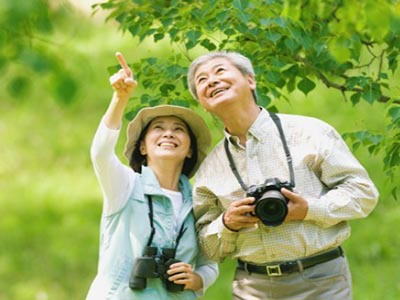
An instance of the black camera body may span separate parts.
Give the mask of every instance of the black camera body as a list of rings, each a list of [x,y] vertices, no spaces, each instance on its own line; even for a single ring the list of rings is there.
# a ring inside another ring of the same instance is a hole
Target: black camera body
[[[169,292],[176,292],[183,291],[184,285],[180,284],[176,284],[168,280],[169,275],[166,273],[171,265],[180,261],[175,258],[175,248],[163,248],[161,256],[157,254],[158,248],[154,247],[146,246],[143,253],[143,256],[136,258],[129,282],[129,287],[134,290],[141,290],[146,288],[147,284],[147,278],[160,278]]]
[[[254,215],[258,217],[265,225],[270,226],[277,226],[281,224],[284,220],[288,212],[288,208],[287,204],[289,200],[280,192],[281,188],[287,189],[291,191],[293,190],[292,183],[285,181],[281,182],[278,178],[272,178],[266,180],[263,184],[257,185],[253,185],[248,188],[246,192],[246,197],[255,197],[255,211]]]

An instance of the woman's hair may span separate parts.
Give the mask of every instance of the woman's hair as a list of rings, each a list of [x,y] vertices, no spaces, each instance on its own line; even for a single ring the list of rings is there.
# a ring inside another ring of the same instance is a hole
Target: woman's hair
[[[255,73],[251,62],[248,58],[241,54],[236,52],[222,51],[216,51],[201,56],[196,59],[190,64],[187,77],[187,81],[189,88],[190,92],[195,99],[198,99],[198,97],[195,84],[194,79],[195,74],[198,68],[205,63],[216,58],[224,58],[231,62],[243,75],[250,75],[255,79]],[[255,97],[255,92],[253,94]]]
[[[140,174],[142,170],[142,166],[147,166],[147,161],[146,156],[140,153],[140,144],[144,139],[146,135],[150,125],[152,121],[150,121],[142,130],[136,143],[130,159],[129,164],[134,171]],[[197,139],[191,129],[187,124],[187,123],[182,120],[185,124],[188,129],[190,140],[190,146],[192,153],[191,157],[186,157],[184,161],[182,172],[184,175],[189,176],[190,172],[194,167],[197,161],[198,155]]]

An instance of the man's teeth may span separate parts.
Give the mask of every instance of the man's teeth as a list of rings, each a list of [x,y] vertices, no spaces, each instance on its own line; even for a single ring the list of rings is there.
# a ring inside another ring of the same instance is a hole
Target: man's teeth
[[[222,92],[226,90],[225,88],[220,88],[218,89],[211,93],[213,94],[210,96],[214,96],[220,92]]]

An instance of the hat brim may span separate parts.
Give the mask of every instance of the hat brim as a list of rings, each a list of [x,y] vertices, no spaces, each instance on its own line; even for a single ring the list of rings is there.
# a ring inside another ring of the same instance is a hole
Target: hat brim
[[[172,105],[161,105],[157,106],[143,108],[127,126],[127,141],[125,145],[124,156],[130,161],[133,152],[142,131],[154,118],[165,116],[174,116],[183,120],[191,129],[197,141],[198,158],[193,168],[188,175],[189,178],[193,176],[204,159],[211,144],[211,135],[207,125],[201,116],[192,110],[184,107]]]

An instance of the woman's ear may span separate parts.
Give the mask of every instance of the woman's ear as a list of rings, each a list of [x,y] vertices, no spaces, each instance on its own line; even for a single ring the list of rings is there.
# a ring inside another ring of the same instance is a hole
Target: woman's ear
[[[193,152],[192,148],[190,148],[187,155],[185,156],[188,158],[192,158]]]
[[[140,149],[140,154],[144,156],[148,153],[147,152],[146,147],[143,141],[141,141],[140,144],[139,151]]]

